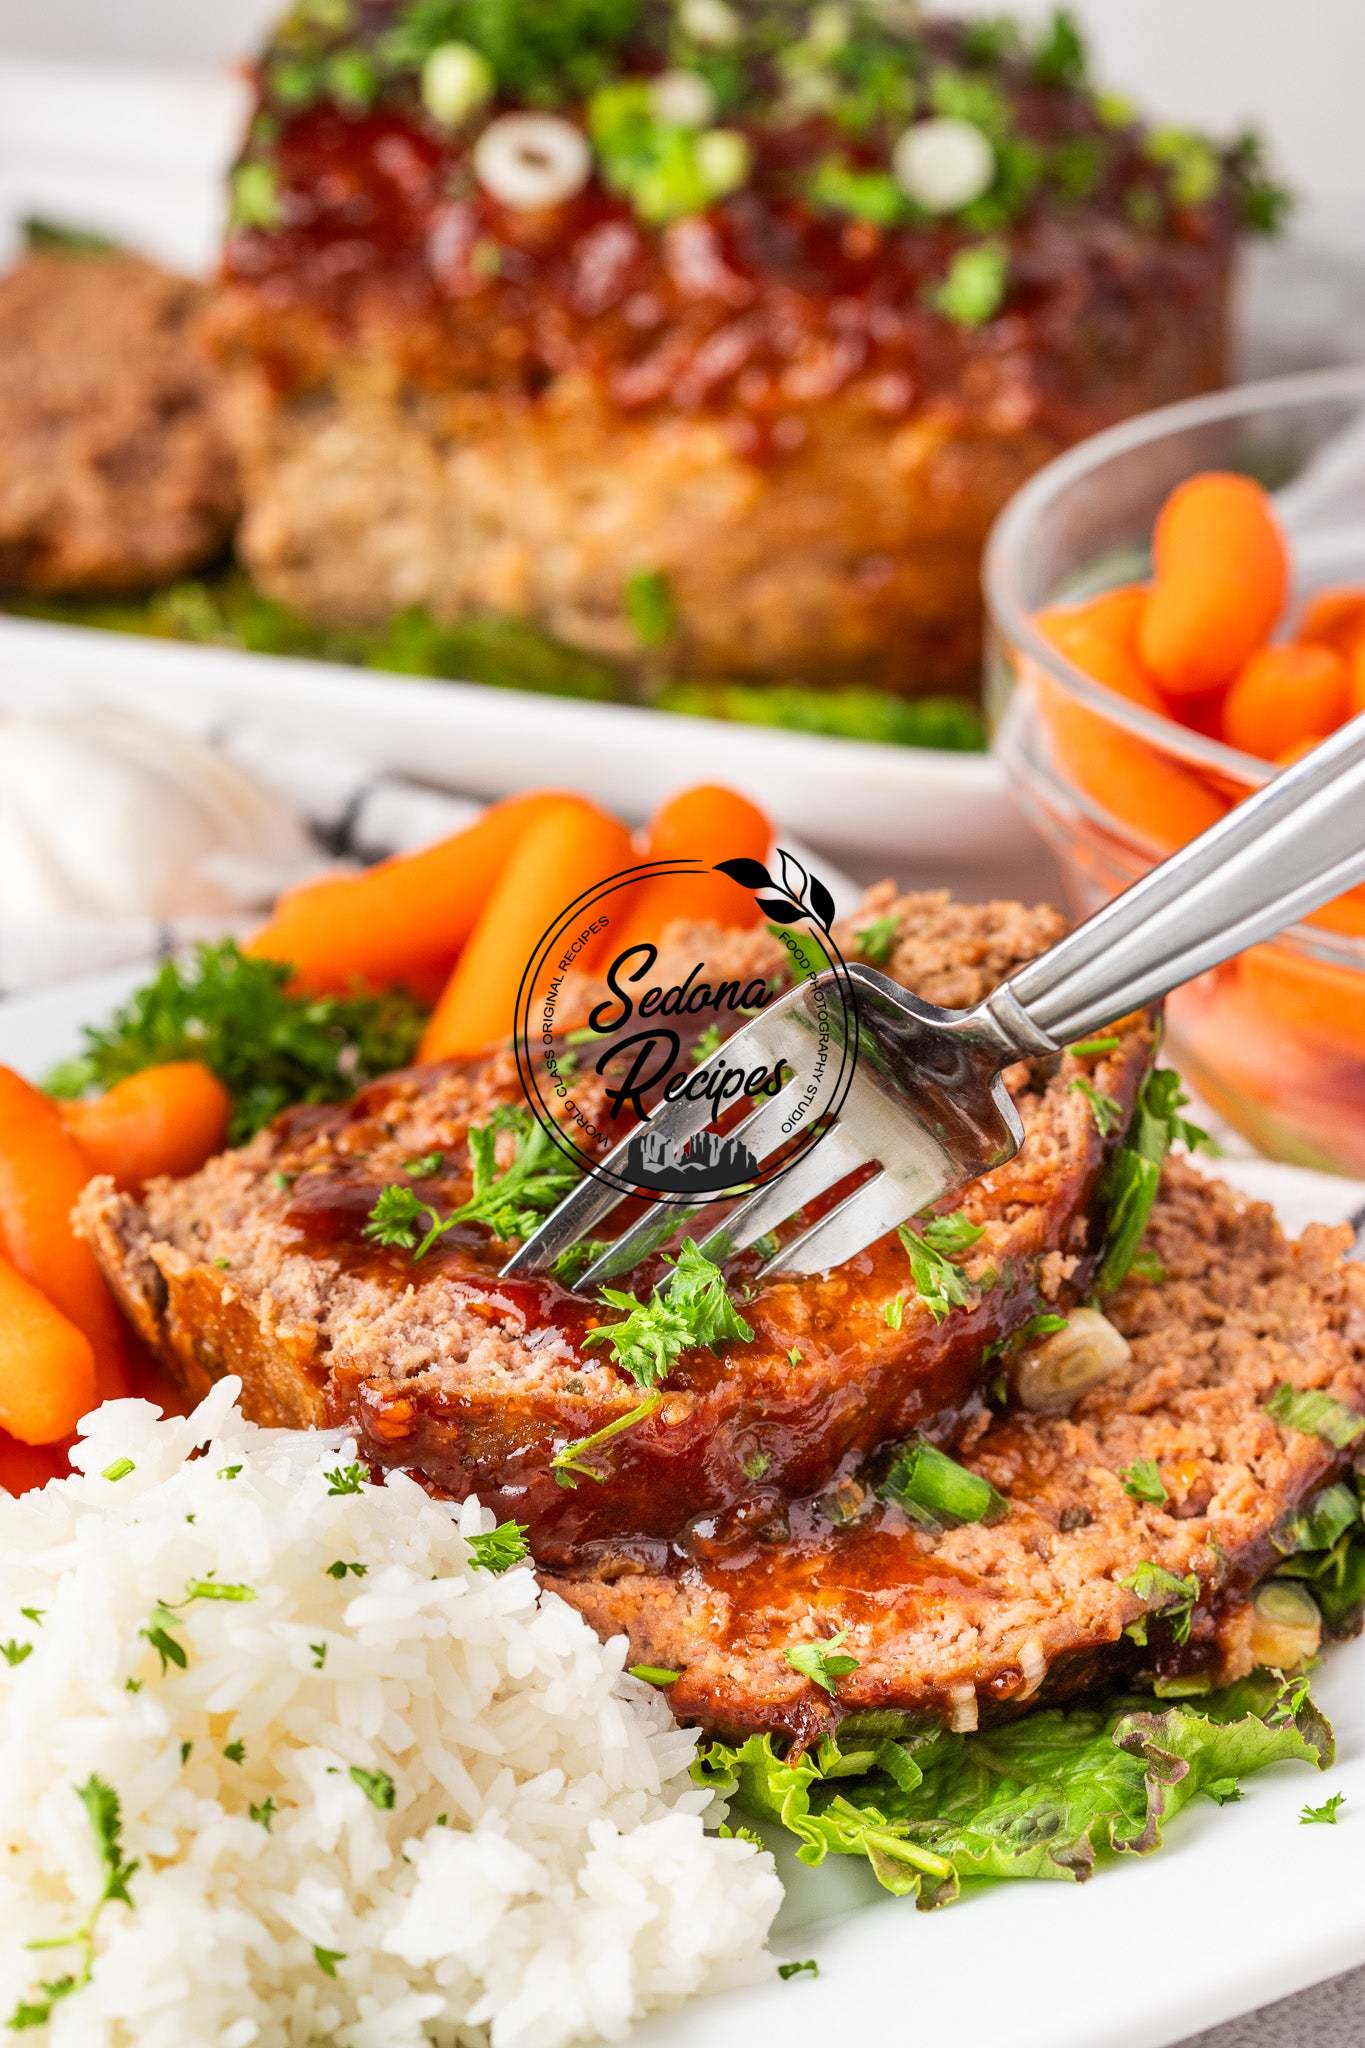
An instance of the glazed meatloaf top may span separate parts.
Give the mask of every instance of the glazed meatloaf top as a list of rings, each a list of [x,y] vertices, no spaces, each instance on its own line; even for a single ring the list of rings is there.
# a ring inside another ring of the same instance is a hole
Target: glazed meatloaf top
[[[1282,1557],[1274,1538],[1289,1514],[1350,1466],[1351,1448],[1328,1440],[1266,1407],[1281,1386],[1319,1390],[1351,1410],[1365,1409],[1365,1268],[1342,1260],[1348,1232],[1316,1227],[1289,1243],[1269,1210],[1173,1161],[1150,1228],[1143,1267],[1106,1306],[1132,1354],[1063,1417],[1011,1410],[978,1428],[976,1443],[958,1456],[1003,1496],[999,1518],[944,1530],[917,1526],[876,1494],[874,1468],[860,1499],[842,1496],[840,1526],[810,1502],[713,1563],[637,1543],[590,1573],[553,1582],[605,1634],[626,1631],[634,1659],[681,1673],[668,1695],[680,1716],[726,1731],[770,1728],[807,1743],[850,1711],[894,1709],[965,1727],[1131,1673],[1231,1680],[1254,1666],[1246,1594]],[[845,1667],[829,1692],[790,1665],[787,1650],[836,1638]]]
[[[863,407],[895,419],[936,398],[1022,426],[1040,418],[1074,433],[1078,406],[1125,372],[1143,318],[1170,322],[1218,297],[1242,222],[1266,224],[1276,205],[1248,143],[1223,153],[1187,132],[1145,130],[1117,100],[1093,92],[1073,25],[1063,16],[1032,41],[1003,23],[898,25],[895,10],[856,0],[835,7],[779,0],[515,0],[487,8],[406,0],[294,8],[259,66],[260,106],[236,175],[220,329],[287,387],[327,373],[338,353],[365,347],[418,386],[535,397],[564,377],[587,379],[624,410],[724,408],[745,455],[799,436],[802,410],[855,390]],[[906,142],[932,120],[938,135]]]
[[[238,475],[220,405],[220,378],[196,345],[204,289],[131,255],[32,254],[0,282],[0,586],[39,592],[121,592],[153,586],[206,562],[225,546],[238,510]]]
[[[519,1094],[512,1056],[412,1071],[366,1089],[347,1109],[299,1111],[186,1181],[153,1183],[140,1204],[97,1181],[82,1204],[81,1222],[138,1328],[192,1391],[225,1371],[244,1377],[247,1410],[263,1421],[349,1423],[375,1461],[415,1468],[446,1493],[478,1495],[528,1524],[541,1561],[582,1557],[584,1544],[746,1520],[780,1500],[818,1490],[887,1437],[920,1426],[950,1438],[979,1404],[983,1361],[1043,1313],[1066,1309],[1085,1290],[1102,1244],[1100,1184],[1149,1064],[1152,1030],[1139,1018],[1098,1049],[1014,1073],[1013,1089],[1028,1135],[1022,1154],[968,1191],[953,1302],[932,1302],[917,1291],[905,1250],[894,1235],[820,1280],[755,1282],[753,1254],[726,1269],[753,1337],[682,1353],[662,1383],[657,1407],[641,1414],[641,1387],[589,1335],[620,1314],[548,1278],[498,1279],[508,1249],[474,1223],[452,1231],[420,1261],[365,1234],[381,1188],[402,1181],[444,1213],[469,1194],[468,1131]],[[1054,915],[1007,905],[964,907],[935,896],[892,899],[877,891],[842,936],[851,951],[870,921],[889,942],[888,971],[928,998],[966,1007],[1059,931]],[[707,959],[744,978],[779,971],[789,956],[768,933],[712,934]],[[575,1484],[564,1453],[607,1430],[610,1450]],[[656,1262],[630,1276],[641,1299],[660,1270]],[[498,1138],[505,1163],[514,1133]],[[696,936],[677,955],[696,958]]]

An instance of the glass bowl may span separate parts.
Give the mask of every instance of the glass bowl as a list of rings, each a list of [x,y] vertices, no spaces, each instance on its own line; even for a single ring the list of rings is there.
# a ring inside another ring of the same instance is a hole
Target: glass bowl
[[[1364,366],[1281,378],[1165,408],[1095,437],[1043,469],[1006,508],[990,536],[984,565],[988,613],[987,702],[997,750],[1017,791],[1063,862],[1073,911],[1087,914],[1273,774],[1272,765],[1110,693],[1071,664],[1038,632],[1036,613],[1148,576],[1152,527],[1167,493],[1188,476],[1211,468],[1250,474],[1273,492],[1295,563],[1292,613],[1312,591],[1333,584],[1365,585],[1365,370]],[[1365,1177],[1365,890],[1357,890],[1303,924],[1178,991],[1167,1006],[1172,1056],[1204,1098],[1268,1155]]]

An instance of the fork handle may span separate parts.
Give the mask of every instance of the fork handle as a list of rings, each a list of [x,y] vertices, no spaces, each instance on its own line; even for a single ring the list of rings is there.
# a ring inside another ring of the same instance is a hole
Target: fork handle
[[[1365,879],[1365,718],[1363,713],[1109,903],[1007,982],[985,1006],[1004,1029],[1026,1044],[1025,1027],[1056,1046],[1085,1037],[1279,931]]]

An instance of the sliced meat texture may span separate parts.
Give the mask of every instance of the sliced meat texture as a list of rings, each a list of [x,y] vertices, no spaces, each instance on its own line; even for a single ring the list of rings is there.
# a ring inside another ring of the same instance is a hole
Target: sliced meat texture
[[[1281,1386],[1321,1390],[1351,1410],[1365,1410],[1365,1268],[1344,1260],[1348,1232],[1317,1227],[1290,1243],[1268,1210],[1177,1161],[1168,1164],[1141,1267],[1106,1307],[1131,1347],[1130,1358],[1063,1416],[1032,1415],[1012,1404],[957,1457],[1004,1496],[999,1517],[945,1530],[919,1527],[868,1484],[794,1506],[774,1504],[743,1542],[707,1543],[698,1529],[674,1546],[635,1544],[553,1584],[604,1634],[628,1634],[632,1660],[679,1673],[668,1694],[680,1717],[725,1733],[769,1729],[806,1745],[852,1711],[892,1710],[963,1728],[1127,1676],[1238,1678],[1254,1666],[1247,1592],[1282,1558],[1274,1538],[1287,1517],[1349,1466],[1351,1451],[1281,1421],[1266,1406]],[[792,1665],[789,1651],[827,1645],[829,1688]]]
[[[590,1335],[621,1312],[545,1278],[499,1279],[509,1248],[473,1224],[457,1228],[421,1259],[367,1238],[364,1226],[384,1185],[404,1181],[446,1215],[469,1194],[468,1131],[520,1094],[512,1056],[415,1070],[367,1088],[348,1108],[301,1110],[186,1181],[153,1183],[140,1203],[97,1181],[82,1203],[81,1223],[137,1329],[190,1395],[229,1371],[243,1378],[247,1412],[266,1423],[350,1425],[375,1463],[413,1469],[446,1495],[470,1494],[528,1524],[538,1560],[564,1568],[627,1539],[691,1544],[771,1525],[775,1507],[825,1490],[881,1443],[919,1428],[951,1441],[980,1414],[991,1359],[1041,1313],[1064,1313],[1089,1287],[1103,1240],[1101,1183],[1152,1056],[1153,1029],[1139,1017],[1101,1051],[1018,1068],[1009,1079],[1028,1136],[1020,1156],[971,1187],[961,1205],[978,1236],[957,1255],[960,1302],[926,1300],[895,1234],[821,1279],[756,1281],[754,1254],[727,1267],[729,1290],[753,1337],[681,1353],[643,1417],[641,1388]],[[1060,933],[1057,917],[1007,904],[960,906],[937,894],[895,898],[889,888],[874,893],[840,936],[851,955],[874,924],[887,971],[929,1000],[965,1008]],[[702,956],[717,975],[766,976],[784,968],[787,951],[768,934],[712,931],[673,934],[654,975],[667,984]],[[641,1298],[663,1269],[655,1262],[630,1276]],[[565,1470],[565,1448],[593,1437],[600,1444]]]
[[[240,502],[237,465],[224,416],[224,381],[197,347],[197,326],[206,296],[204,288],[132,255],[31,254],[0,282],[0,587],[28,593],[86,594],[132,592],[154,587],[208,562],[226,547]]]

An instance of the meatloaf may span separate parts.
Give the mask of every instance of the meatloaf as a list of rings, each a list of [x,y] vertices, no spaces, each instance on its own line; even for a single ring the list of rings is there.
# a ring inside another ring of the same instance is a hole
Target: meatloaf
[[[130,254],[31,254],[0,281],[0,586],[29,593],[118,593],[150,588],[206,563],[225,548],[239,507],[236,463],[220,406],[221,378],[197,346],[196,329],[205,290]]]
[[[511,0],[495,9],[368,0],[361,6],[295,8],[258,66],[259,108],[238,167],[215,326],[224,360],[233,365],[247,489],[243,555],[266,591],[323,621],[374,621],[414,605],[449,621],[473,611],[506,611],[645,672],[937,688],[971,679],[979,649],[978,557],[985,531],[1007,497],[1041,462],[1104,424],[1224,380],[1235,247],[1244,221],[1270,209],[1248,148],[1222,153],[1189,133],[1150,130],[1091,88],[1074,28],[1063,16],[1038,38],[995,23],[902,25],[870,0],[834,7],[795,0]]]
[[[1365,1268],[1342,1260],[1349,1232],[1316,1227],[1289,1243],[1269,1211],[1179,1162],[1170,1164],[1146,1242],[1145,1278],[1130,1278],[1107,1311],[1132,1348],[1129,1360],[1061,1417],[1009,1410],[976,1426],[976,1442],[959,1456],[1005,1496],[1004,1518],[931,1533],[867,1489],[838,1524],[815,1502],[775,1514],[748,1542],[709,1559],[704,1546],[626,1545],[615,1558],[552,1582],[604,1634],[626,1632],[634,1659],[681,1673],[668,1695],[678,1715],[722,1731],[779,1730],[805,1744],[849,1712],[881,1709],[928,1716],[959,1728],[1132,1675],[1225,1682],[1256,1664],[1247,1594],[1282,1558],[1273,1538],[1287,1516],[1350,1466],[1351,1452],[1276,1420],[1265,1404],[1281,1385],[1322,1390],[1352,1410],[1365,1410]],[[840,1633],[839,1654],[856,1660],[831,1694],[789,1665],[786,1650]],[[1159,1485],[1133,1483],[1142,1460],[1154,1465]]]
[[[445,1494],[469,1493],[528,1524],[539,1561],[581,1560],[586,1546],[769,1518],[775,1503],[819,1490],[888,1437],[923,1427],[948,1440],[980,1406],[983,1365],[1041,1313],[1064,1311],[1085,1293],[1102,1246],[1101,1181],[1150,1061],[1152,1027],[1138,1017],[1098,1050],[1015,1071],[1011,1085],[1028,1135],[1021,1154],[970,1189],[962,1206],[981,1234],[961,1256],[964,1301],[943,1313],[915,1292],[905,1252],[894,1235],[821,1279],[754,1283],[755,1255],[732,1265],[753,1341],[685,1353],[667,1377],[660,1406],[628,1428],[642,1390],[587,1336],[614,1314],[547,1277],[498,1279],[507,1250],[474,1224],[457,1229],[420,1262],[363,1234],[381,1187],[417,1175],[421,1198],[446,1211],[469,1193],[468,1130],[519,1093],[513,1056],[419,1069],[366,1088],[348,1108],[293,1111],[253,1142],[183,1181],[153,1183],[139,1202],[95,1181],[79,1217],[130,1317],[169,1370],[193,1394],[227,1371],[242,1375],[247,1412],[263,1422],[348,1424],[375,1462],[415,1469]],[[870,920],[895,922],[887,970],[928,999],[966,1007],[1060,932],[1054,914],[878,891],[841,935],[851,951]],[[663,984],[703,950],[711,967],[743,979],[781,971],[789,955],[768,933],[727,934],[681,935],[655,971]],[[552,1465],[564,1446],[621,1424],[597,1483],[564,1486]],[[658,1265],[631,1276],[642,1297]],[[1100,1128],[1092,1103],[1111,1103]]]

